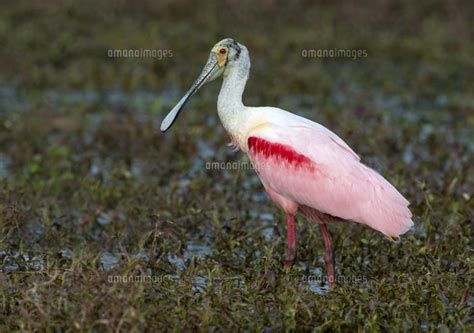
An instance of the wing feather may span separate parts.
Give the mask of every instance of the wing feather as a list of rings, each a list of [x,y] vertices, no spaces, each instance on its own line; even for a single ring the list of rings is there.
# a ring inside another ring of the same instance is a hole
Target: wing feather
[[[283,122],[281,113],[267,119],[273,119],[272,123],[267,123],[257,131],[249,130],[248,139],[257,138],[276,145],[284,146],[309,159],[313,164],[313,168],[302,168],[292,164],[276,155],[262,154],[248,146],[248,153],[252,163],[267,166],[258,170],[258,174],[264,183],[277,193],[301,205],[305,205],[334,216],[366,224],[375,229],[380,231],[393,239],[409,230],[413,224],[411,220],[412,214],[408,208],[409,202],[384,178],[374,170],[361,163],[358,155],[339,137],[324,127],[301,117],[285,112],[284,117],[290,117]]]

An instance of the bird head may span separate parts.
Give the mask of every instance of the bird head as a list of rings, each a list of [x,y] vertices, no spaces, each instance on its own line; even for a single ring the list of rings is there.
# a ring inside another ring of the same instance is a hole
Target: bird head
[[[160,127],[161,131],[164,132],[170,128],[185,105],[191,96],[195,94],[205,83],[210,82],[216,79],[224,73],[227,66],[238,60],[243,46],[238,43],[231,38],[227,38],[220,41],[212,48],[207,61],[200,75],[188,91],[168,114],[163,121]]]

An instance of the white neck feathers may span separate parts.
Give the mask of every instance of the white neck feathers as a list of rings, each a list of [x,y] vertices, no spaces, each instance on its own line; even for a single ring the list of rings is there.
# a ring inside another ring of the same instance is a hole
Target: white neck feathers
[[[224,127],[233,138],[239,136],[239,129],[242,129],[242,123],[245,119],[244,113],[246,109],[242,101],[242,96],[248,79],[250,67],[250,61],[247,49],[244,46],[238,58],[228,64],[223,75],[223,83],[218,98],[217,106],[218,110],[218,114]]]

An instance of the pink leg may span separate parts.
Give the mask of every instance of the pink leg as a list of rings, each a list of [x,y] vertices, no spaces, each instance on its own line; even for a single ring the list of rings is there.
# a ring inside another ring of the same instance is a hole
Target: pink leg
[[[328,282],[329,288],[331,288],[335,279],[335,259],[333,246],[331,238],[329,233],[328,228],[326,223],[320,223],[320,228],[322,233],[323,239],[325,246],[325,254],[324,259],[326,264],[328,277]]]
[[[285,261],[285,268],[289,268],[293,266],[296,259],[296,229],[295,216],[291,214],[287,213],[287,234],[288,250],[287,257]]]

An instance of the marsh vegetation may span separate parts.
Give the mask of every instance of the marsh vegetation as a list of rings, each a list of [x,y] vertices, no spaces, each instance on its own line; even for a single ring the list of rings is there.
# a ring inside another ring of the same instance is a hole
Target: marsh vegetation
[[[471,2],[374,2],[365,9],[345,3],[319,4],[295,1],[288,4],[227,1],[202,3],[144,1],[139,4],[111,1],[8,3],[0,9],[0,229],[0,330],[33,330],[46,331],[185,330],[217,331],[242,328],[262,331],[306,329],[333,330],[474,331],[473,258],[474,51]],[[383,174],[410,200],[415,226],[397,246],[367,227],[355,223],[330,225],[337,251],[338,286],[328,292],[324,278],[323,243],[317,227],[301,218],[298,224],[298,263],[288,272],[283,267],[286,242],[284,216],[270,201],[252,169],[206,169],[207,162],[248,162],[243,154],[232,152],[215,113],[219,82],[205,87],[188,106],[173,130],[163,136],[159,131],[160,122],[201,69],[212,44],[225,37],[232,37],[249,47],[252,61],[251,75],[244,99],[247,104],[278,106],[317,121],[341,136],[362,156],[363,161]],[[151,49],[172,50],[172,57],[108,58],[109,49]],[[303,57],[302,50],[335,49],[367,50],[367,57]]]

